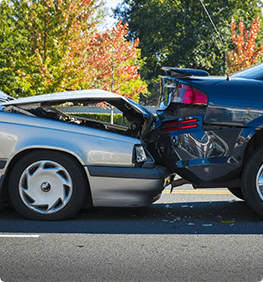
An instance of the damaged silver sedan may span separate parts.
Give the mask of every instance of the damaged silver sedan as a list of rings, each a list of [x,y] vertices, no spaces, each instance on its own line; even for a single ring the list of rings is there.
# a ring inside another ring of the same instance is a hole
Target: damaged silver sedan
[[[0,92],[0,143],[0,169],[1,181],[0,185],[1,201],[10,200],[16,211],[26,218],[37,220],[61,220],[73,217],[83,206],[124,207],[147,206],[158,199],[167,182],[171,172],[156,164],[154,158],[147,150],[143,141],[149,133],[153,122],[154,116],[138,104],[122,96],[101,90],[82,90],[14,99]],[[94,104],[105,102],[117,108],[129,122],[129,126],[110,124],[79,117],[68,115],[59,111],[57,106],[67,102],[87,104]]]

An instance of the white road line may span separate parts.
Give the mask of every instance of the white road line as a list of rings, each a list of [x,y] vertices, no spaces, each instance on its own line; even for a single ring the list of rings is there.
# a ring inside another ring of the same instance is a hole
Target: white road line
[[[28,238],[32,237],[33,238],[37,238],[41,236],[39,235],[11,235],[8,234],[4,235],[0,235],[0,237],[7,237],[14,238],[12,237],[24,238]]]

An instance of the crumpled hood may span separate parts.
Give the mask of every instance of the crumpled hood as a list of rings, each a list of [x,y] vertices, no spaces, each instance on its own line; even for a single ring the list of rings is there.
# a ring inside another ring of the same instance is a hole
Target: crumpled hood
[[[103,90],[95,89],[93,90],[84,90],[63,92],[51,94],[39,95],[22,98],[16,99],[9,101],[1,103],[1,106],[9,106],[11,105],[26,109],[38,106],[49,106],[62,104],[68,102],[98,103],[105,101],[110,103],[117,107],[117,105],[123,108],[126,107],[126,109],[132,108],[139,113],[146,116],[150,113],[146,109],[137,103],[123,96]]]
[[[46,107],[50,106],[59,105],[68,102],[77,102],[90,104],[94,104],[102,102],[107,102],[112,105],[119,109],[130,122],[138,122],[144,125],[145,129],[144,132],[146,133],[154,120],[154,116],[145,108],[139,104],[135,102],[130,99],[120,95],[106,91],[97,89],[93,89],[91,90],[83,90],[63,92],[51,94],[39,95],[16,99],[9,101],[0,103],[1,107],[15,106],[24,109],[30,109],[40,107]]]

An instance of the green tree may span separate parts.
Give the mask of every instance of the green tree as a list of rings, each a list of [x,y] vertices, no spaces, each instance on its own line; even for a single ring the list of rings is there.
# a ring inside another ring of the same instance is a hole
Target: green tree
[[[199,0],[124,0],[122,4],[118,6],[115,12],[115,17],[129,23],[129,31],[127,38],[132,41],[136,38],[139,38],[142,57],[145,61],[145,63],[141,70],[142,78],[151,82],[151,87],[150,91],[154,92],[158,75],[162,74],[160,68],[167,65],[177,67],[198,68],[206,70],[212,74],[225,74],[224,53],[224,49],[207,16]],[[233,17],[236,20],[243,17],[246,28],[250,26],[254,19],[258,17],[260,24],[262,20],[261,5],[261,1],[257,0],[203,0],[203,1],[223,39],[227,48],[232,49],[230,24]]]
[[[98,28],[101,20],[104,16],[103,5],[101,0],[5,0],[0,5],[1,16],[0,21],[1,48],[0,63],[0,88],[13,96],[24,96],[48,93],[91,88],[99,88],[124,95],[137,100],[140,93],[147,92],[146,83],[142,81],[138,72],[141,62],[140,58],[139,41],[129,42],[124,38],[127,33],[127,24],[119,24],[111,30],[105,30],[99,33]]]
[[[0,89],[14,96],[16,96],[18,93],[24,95],[29,89],[30,83],[26,81],[17,73],[21,67],[25,69],[25,58],[29,56],[30,50],[26,49],[29,44],[27,32],[19,28],[15,25],[13,20],[10,16],[10,7],[7,3],[3,1],[0,5]]]
[[[3,40],[5,44],[2,48],[4,53],[4,61],[1,69],[8,71],[5,75],[11,74],[11,80],[17,82],[15,90],[13,83],[9,83],[5,80],[1,81],[4,89],[8,88],[10,94],[22,96],[40,94],[79,88],[78,83],[83,79],[84,73],[82,70],[86,67],[83,61],[87,61],[85,52],[89,43],[89,39],[96,31],[96,27],[103,15],[101,10],[102,2],[97,0],[77,0],[73,1],[67,0],[13,0],[9,1],[3,1],[0,6],[4,12],[4,18],[8,19],[4,29],[0,28],[4,32],[7,28],[7,34]]]

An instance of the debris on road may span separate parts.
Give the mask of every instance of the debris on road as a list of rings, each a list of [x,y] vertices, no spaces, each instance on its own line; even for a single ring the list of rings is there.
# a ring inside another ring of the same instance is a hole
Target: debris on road
[[[221,221],[221,223],[234,223],[235,221],[236,220],[232,220],[228,221]]]

